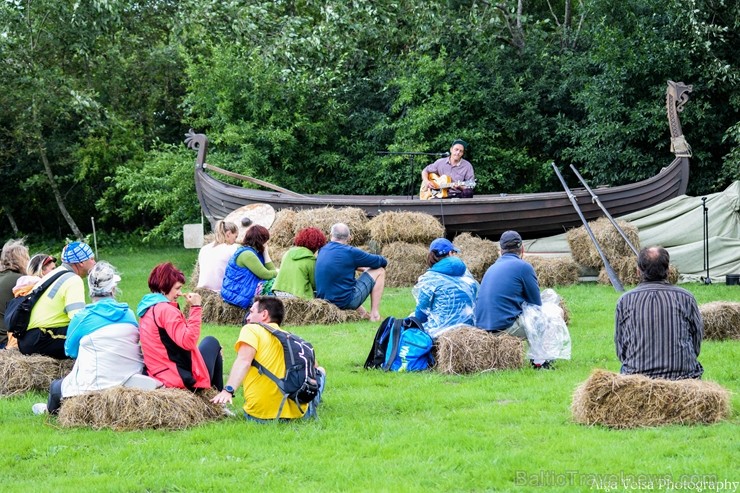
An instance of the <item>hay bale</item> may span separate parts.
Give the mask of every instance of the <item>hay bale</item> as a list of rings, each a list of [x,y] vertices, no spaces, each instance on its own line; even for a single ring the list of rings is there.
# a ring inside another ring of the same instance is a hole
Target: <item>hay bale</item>
[[[199,262],[200,261],[196,260],[193,269],[192,273],[187,284],[187,289],[191,291],[195,291],[198,284],[199,276]]]
[[[295,214],[293,228],[294,233],[308,227],[315,227],[322,230],[329,239],[330,231],[332,225],[339,222],[347,224],[351,231],[350,245],[357,246],[364,244],[369,237],[368,222],[367,217],[362,209],[349,207],[339,208],[326,207],[322,208],[308,209],[299,211]]]
[[[589,378],[575,390],[571,409],[575,422],[590,425],[598,424],[620,429],[666,425],[671,424],[703,424],[714,423],[727,418],[730,413],[730,393],[716,383],[692,379],[675,381],[660,379],[651,379],[642,375],[622,375],[597,368]]]
[[[269,251],[271,259],[275,267],[278,268],[281,266],[282,259],[285,254],[291,247],[287,246],[277,246],[270,244],[273,242],[270,242]]]
[[[58,418],[58,424],[63,427],[90,427],[94,429],[109,428],[118,431],[127,431],[151,429],[180,430],[226,417],[223,406],[210,403],[209,399],[215,395],[215,390],[192,392],[184,389],[166,388],[147,390],[117,386],[105,390],[93,392],[74,397],[63,399]]]
[[[444,228],[437,218],[428,214],[413,212],[400,212],[388,211],[380,214],[369,221],[368,226],[371,239],[382,245],[387,245],[395,242],[418,243],[428,245],[436,238],[444,236]]]
[[[486,271],[499,257],[499,248],[495,242],[474,236],[469,233],[464,233],[455,237],[453,243],[460,251],[459,256],[464,262],[475,279],[481,282]]]
[[[297,232],[295,229],[295,218],[296,212],[291,209],[282,209],[276,213],[275,220],[270,229],[270,246],[288,248],[293,245],[294,236]]]
[[[381,254],[389,260],[386,269],[385,285],[388,287],[400,287],[413,286],[417,281],[420,275],[426,271],[427,267],[426,260],[428,251],[426,246],[401,242],[394,242],[383,247]]]
[[[701,315],[704,322],[704,337],[707,339],[722,340],[729,339],[740,339],[740,303],[734,302],[710,302],[699,306]]]
[[[635,285],[640,283],[640,277],[637,268],[637,257],[630,255],[631,256],[620,257],[610,260],[610,264],[622,283],[625,285]],[[668,281],[672,284],[677,284],[679,277],[679,271],[673,264],[669,264]],[[611,283],[605,268],[601,267],[597,280],[598,283],[608,285]]]
[[[24,393],[33,390],[48,392],[50,384],[53,380],[62,378],[70,372],[74,364],[74,360],[67,359],[61,360],[41,355],[23,355],[16,348],[0,350],[0,396],[5,397]]]
[[[588,223],[607,260],[612,264],[619,258],[633,256],[633,252],[616,229],[607,218],[603,217]],[[603,267],[603,263],[599,254],[589,236],[584,226],[567,231],[566,237],[574,260],[579,264],[587,267],[599,269]],[[634,225],[621,220],[616,220],[618,224],[633,245],[639,250],[640,246],[638,229]]]
[[[528,255],[523,259],[531,264],[535,270],[540,287],[551,287],[577,284],[579,280],[579,265],[569,257],[550,257],[532,256]]]
[[[362,319],[359,313],[355,310],[342,310],[333,304],[323,299],[314,299],[308,300],[300,298],[287,298],[282,300],[285,307],[284,325],[303,325],[320,324],[325,325],[359,321]]]
[[[437,371],[447,374],[462,374],[497,370],[522,368],[524,364],[524,340],[507,334],[496,334],[470,326],[463,326],[442,333],[436,341],[437,349],[436,367]]]

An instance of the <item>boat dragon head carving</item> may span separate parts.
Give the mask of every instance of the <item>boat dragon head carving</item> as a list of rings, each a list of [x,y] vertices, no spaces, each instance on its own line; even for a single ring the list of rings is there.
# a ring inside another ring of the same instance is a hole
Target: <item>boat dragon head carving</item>
[[[196,159],[196,167],[203,168],[207,151],[208,143],[207,135],[201,134],[196,134],[193,129],[190,129],[188,133],[185,134],[185,144],[190,148],[198,151]]]
[[[693,86],[680,82],[675,82],[669,80],[666,93],[666,105],[671,135],[671,150],[676,156],[689,157],[692,155],[691,148],[683,134],[680,122],[678,117],[678,113],[682,112],[685,104],[689,100],[689,95],[693,90]]]

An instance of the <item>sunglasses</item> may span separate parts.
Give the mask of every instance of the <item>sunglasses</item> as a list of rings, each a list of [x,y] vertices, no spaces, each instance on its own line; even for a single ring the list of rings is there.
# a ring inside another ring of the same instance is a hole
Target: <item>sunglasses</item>
[[[56,263],[56,258],[52,257],[54,256],[49,256],[43,261],[42,266],[43,267],[44,267],[51,263]]]

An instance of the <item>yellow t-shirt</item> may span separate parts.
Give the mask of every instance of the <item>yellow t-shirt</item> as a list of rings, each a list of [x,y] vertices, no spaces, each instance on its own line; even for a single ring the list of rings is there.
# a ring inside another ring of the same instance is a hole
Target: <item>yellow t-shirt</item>
[[[83,279],[64,266],[60,266],[49,273],[36,283],[39,285],[46,279],[60,271],[68,271],[54,282],[41,296],[32,309],[28,328],[54,328],[68,326],[73,315],[78,311],[85,308],[85,293]]]
[[[268,376],[259,374],[257,369],[252,365],[242,383],[244,394],[245,403],[243,407],[244,411],[251,416],[260,419],[276,419],[283,396],[276,384]],[[284,377],[286,372],[283,349],[279,340],[258,324],[247,324],[242,328],[235,346],[237,352],[242,344],[247,344],[256,350],[255,359],[266,368],[279,378]],[[280,418],[302,418],[307,405],[299,409],[297,404],[288,398],[283,407]],[[272,323],[271,326],[279,329],[279,325]]]

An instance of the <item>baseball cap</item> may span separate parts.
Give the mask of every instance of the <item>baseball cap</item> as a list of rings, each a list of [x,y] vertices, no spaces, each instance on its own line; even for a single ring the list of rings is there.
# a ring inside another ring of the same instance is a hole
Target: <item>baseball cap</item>
[[[66,246],[62,254],[62,262],[70,264],[76,264],[81,263],[95,256],[90,246],[83,242],[72,242]]]
[[[453,251],[458,253],[461,251],[455,247],[450,241],[445,238],[436,238],[430,245],[430,252],[434,252],[436,255],[441,256],[446,255]]]
[[[500,238],[500,247],[503,249],[510,249],[517,248],[521,247],[522,243],[522,239],[518,232],[510,230],[503,233]]]

